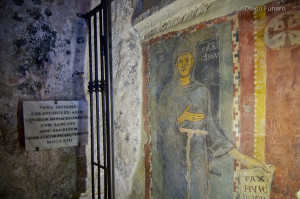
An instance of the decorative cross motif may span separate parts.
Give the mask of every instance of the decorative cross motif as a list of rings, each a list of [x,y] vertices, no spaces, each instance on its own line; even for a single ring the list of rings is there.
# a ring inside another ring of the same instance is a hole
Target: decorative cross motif
[[[300,45],[300,25],[299,21],[300,17],[300,12],[294,12],[290,11],[290,12],[285,13],[278,16],[272,19],[268,25],[267,25],[265,37],[265,41],[266,45],[273,49],[281,50],[286,49],[291,49],[296,47]]]

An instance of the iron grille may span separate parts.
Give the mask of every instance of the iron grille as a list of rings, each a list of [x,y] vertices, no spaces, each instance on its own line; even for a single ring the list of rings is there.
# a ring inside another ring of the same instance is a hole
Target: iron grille
[[[89,63],[89,77],[88,89],[90,96],[90,119],[91,153],[91,170],[92,198],[94,199],[98,194],[98,199],[102,196],[106,199],[114,199],[114,172],[113,129],[112,76],[111,43],[111,2],[109,1],[103,1],[96,7],[86,14],[78,14],[78,16],[84,18],[88,26],[88,41]]]

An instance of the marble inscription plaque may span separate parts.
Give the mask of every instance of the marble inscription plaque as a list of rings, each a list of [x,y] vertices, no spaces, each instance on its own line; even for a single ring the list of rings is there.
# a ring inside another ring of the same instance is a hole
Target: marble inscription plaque
[[[25,130],[25,147],[27,151],[74,146],[81,145],[86,145],[88,141],[88,103],[85,101],[56,101],[58,102],[50,101],[24,101],[23,104],[24,126]]]

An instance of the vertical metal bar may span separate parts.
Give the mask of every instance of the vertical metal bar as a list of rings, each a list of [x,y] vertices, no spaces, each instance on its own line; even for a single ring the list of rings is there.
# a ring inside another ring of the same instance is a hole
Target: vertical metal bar
[[[93,93],[94,89],[93,82],[93,76],[92,57],[92,49],[91,24],[91,18],[88,18],[88,29],[89,33],[88,37],[89,41],[89,60],[90,78],[89,85],[88,85],[90,96],[90,123],[91,141],[91,169],[92,187],[92,199],[95,199],[95,194],[94,175],[94,140],[93,133],[94,135],[93,126]]]
[[[111,104],[110,105],[110,114],[111,112],[110,122],[111,142],[111,149],[110,147],[111,155],[111,170],[112,190],[112,199],[115,199],[115,187],[114,164],[114,128],[113,105],[113,82],[112,55],[112,35],[111,16],[111,0],[108,0],[108,8],[107,8],[109,13],[108,16],[108,33],[109,39],[108,62],[110,66],[109,77],[110,87],[109,91]]]
[[[111,185],[110,172],[111,168],[110,159],[110,153],[109,149],[110,143],[109,124],[109,115],[107,114],[109,110],[108,93],[108,87],[107,68],[107,35],[105,30],[106,26],[106,15],[107,11],[106,10],[106,5],[104,1],[103,19],[104,21],[104,58],[105,82],[105,89],[106,93],[105,97],[106,105],[106,113],[105,111],[106,119],[106,136],[107,154],[107,168],[106,166],[107,172],[107,193],[108,193],[107,197],[110,199],[111,197],[111,191],[110,193]]]
[[[103,60],[104,52],[104,44],[103,29],[103,9],[102,6],[99,12],[99,22],[100,32],[99,30],[100,37],[101,59],[101,80],[105,81],[104,80],[105,76],[104,75],[105,71],[104,70],[104,58]]]
[[[95,179],[94,166],[97,166],[98,170],[98,198],[101,198],[101,169],[104,169],[104,195],[105,199],[115,199],[114,190],[115,190],[114,183],[114,148],[113,141],[114,137],[113,132],[113,96],[112,75],[111,42],[111,13],[110,0],[106,0],[88,13],[84,15],[77,14],[78,16],[83,17],[88,21],[88,25],[89,33],[88,37],[89,43],[89,56],[90,78],[89,84],[88,86],[90,94],[90,102],[91,146],[91,166],[92,188],[92,198],[95,199]],[[103,144],[104,166],[101,166],[100,142],[101,136],[100,126],[99,101],[99,94],[100,90],[102,94],[102,107],[103,129]],[[94,129],[93,94],[96,90],[96,120],[97,142],[97,163],[94,162]],[[100,55],[101,78],[99,82],[98,54],[97,13],[99,13],[99,31],[100,47],[99,45]],[[94,19],[94,56],[95,78],[93,82],[93,69],[92,36],[92,29],[91,24],[92,16]]]
[[[102,116],[103,140],[103,145],[104,165],[104,198],[107,198],[107,167],[106,142],[106,113],[106,101],[105,103],[106,95],[106,89],[104,89],[102,93]],[[104,66],[104,58],[103,60],[104,53],[103,26],[103,16],[102,18],[103,10],[101,6],[99,13],[99,23],[100,47],[100,54],[101,74],[101,82],[103,86],[105,78],[104,73],[105,73]]]
[[[107,93],[106,97],[107,101],[106,106],[106,113],[107,121],[106,119],[107,125],[106,124],[107,132],[107,158],[108,180],[108,198],[112,198],[113,199],[115,198],[114,193],[114,161],[113,130],[112,128],[113,124],[113,120],[112,97],[112,73],[111,46],[111,21],[110,23],[111,18],[110,14],[111,10],[110,3],[112,3],[108,0],[104,1],[104,24],[105,46],[105,78]]]
[[[97,165],[98,177],[98,198],[100,199],[101,197],[101,178],[100,159],[100,126],[99,107],[99,93],[100,89],[99,86],[98,69],[98,41],[97,36],[98,38],[97,29],[97,12],[93,14],[94,20],[94,56],[95,78],[94,87],[95,85],[96,103],[96,117],[97,141],[97,159],[98,167]]]

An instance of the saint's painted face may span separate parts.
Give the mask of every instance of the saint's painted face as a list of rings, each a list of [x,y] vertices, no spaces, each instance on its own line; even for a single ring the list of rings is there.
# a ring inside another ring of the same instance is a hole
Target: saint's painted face
[[[178,56],[176,64],[176,67],[179,74],[180,78],[185,78],[190,76],[194,63],[194,59],[190,52],[186,52],[188,53],[183,53]]]

